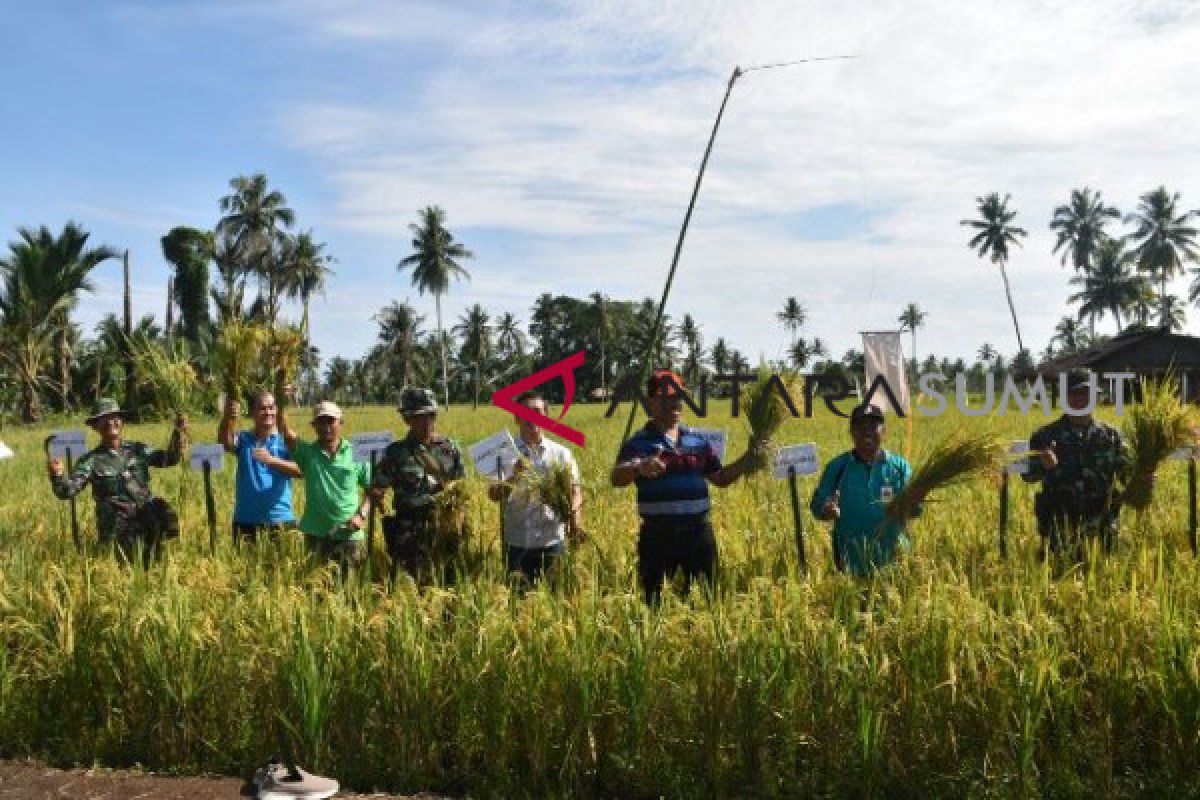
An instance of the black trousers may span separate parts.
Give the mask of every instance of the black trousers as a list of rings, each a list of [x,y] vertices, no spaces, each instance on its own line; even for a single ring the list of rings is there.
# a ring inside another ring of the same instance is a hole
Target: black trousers
[[[662,520],[652,517],[643,518],[637,546],[639,578],[646,603],[655,604],[659,601],[664,581],[677,573],[682,577],[681,591],[686,593],[696,579],[701,579],[707,588],[712,588],[717,565],[717,549],[714,533],[707,514],[685,517],[672,516]]]

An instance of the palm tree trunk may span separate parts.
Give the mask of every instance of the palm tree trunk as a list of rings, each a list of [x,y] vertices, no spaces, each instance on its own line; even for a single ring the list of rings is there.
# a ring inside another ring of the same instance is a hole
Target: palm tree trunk
[[[479,362],[477,359],[474,365],[474,391],[473,410],[477,410],[478,406],[480,385],[480,367]]]
[[[124,282],[123,303],[123,310],[124,316],[123,323],[125,339],[123,346],[125,369],[125,398],[124,402],[126,413],[132,411],[136,401],[136,382],[135,361],[131,342],[133,321],[129,257],[129,251],[125,250],[123,260],[123,278]]]
[[[63,319],[62,324],[55,336],[56,346],[57,375],[59,383],[58,391],[59,397],[59,409],[64,412],[68,410],[68,400],[70,381],[69,366],[70,352],[67,339],[67,320]]]
[[[1116,320],[1117,325],[1118,329],[1118,335],[1121,334],[1123,329],[1119,307],[1113,306],[1112,311]]]
[[[167,292],[165,314],[165,335],[169,338],[172,336],[174,324],[173,307],[174,307],[173,298],[174,280],[173,276],[168,276]]]
[[[445,341],[442,331],[442,319],[440,307],[440,293],[435,293],[435,307],[437,322],[437,327],[440,353],[442,365],[443,391],[444,404],[447,409],[449,408],[448,390],[448,372]]]
[[[1005,263],[1002,260],[999,265],[1005,289],[1008,304],[1012,318],[1018,342],[1019,352],[1024,350],[1023,342],[1011,294],[1011,290],[1005,267]]]

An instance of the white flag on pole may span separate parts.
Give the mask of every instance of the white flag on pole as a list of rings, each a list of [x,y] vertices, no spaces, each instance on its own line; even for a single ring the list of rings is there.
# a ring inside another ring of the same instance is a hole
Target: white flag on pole
[[[908,415],[910,407],[910,399],[900,332],[862,333],[867,389],[868,392],[878,376],[883,377],[903,412]],[[881,385],[871,397],[871,402],[881,408],[885,413],[896,410]]]

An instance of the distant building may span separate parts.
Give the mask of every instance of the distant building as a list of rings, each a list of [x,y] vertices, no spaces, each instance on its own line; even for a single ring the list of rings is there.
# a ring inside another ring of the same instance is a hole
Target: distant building
[[[1095,346],[1043,362],[1036,369],[1036,374],[1042,376],[1048,388],[1053,388],[1051,381],[1057,381],[1060,374],[1072,369],[1086,369],[1097,373],[1114,372],[1129,372],[1141,377],[1160,377],[1170,371],[1179,378],[1190,401],[1200,400],[1200,338],[1173,333],[1164,328],[1134,328]],[[1107,382],[1101,379],[1100,386],[1107,388]]]

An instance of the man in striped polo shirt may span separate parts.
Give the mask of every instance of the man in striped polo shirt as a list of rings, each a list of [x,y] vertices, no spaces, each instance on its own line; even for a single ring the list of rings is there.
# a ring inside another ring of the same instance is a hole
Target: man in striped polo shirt
[[[638,509],[641,520],[638,544],[638,572],[645,599],[649,604],[657,604],[665,578],[677,572],[682,573],[685,593],[697,576],[712,586],[717,560],[717,548],[709,514],[708,482],[719,487],[728,486],[750,470],[751,458],[748,453],[724,467],[708,442],[681,425],[683,400],[676,388],[683,388],[682,378],[667,370],[657,370],[650,376],[647,387],[651,416],[646,425],[623,444],[611,474],[611,485],[620,488],[636,482]]]

